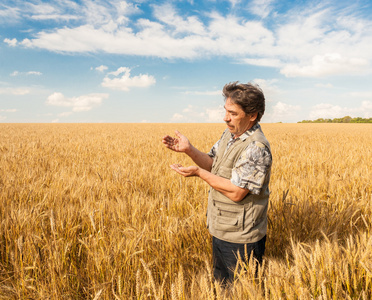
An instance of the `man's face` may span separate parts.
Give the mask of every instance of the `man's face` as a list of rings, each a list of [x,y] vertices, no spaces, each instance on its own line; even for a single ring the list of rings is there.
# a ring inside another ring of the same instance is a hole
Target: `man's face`
[[[257,117],[257,113],[251,114],[246,114],[243,110],[240,105],[233,103],[230,98],[227,98],[224,107],[226,112],[223,120],[225,121],[230,132],[236,137],[238,137],[253,126]]]

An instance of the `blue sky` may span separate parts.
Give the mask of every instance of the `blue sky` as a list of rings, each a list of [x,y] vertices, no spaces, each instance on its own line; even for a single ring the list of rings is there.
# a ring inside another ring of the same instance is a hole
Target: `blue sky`
[[[266,95],[266,112],[261,122],[296,122],[306,119],[333,118],[346,116],[372,118],[372,20],[372,2],[368,0],[344,1],[285,1],[281,0],[223,1],[152,1],[140,0],[136,1],[68,0],[49,1],[35,0],[30,1],[2,0],[0,4],[0,122],[222,122],[223,108],[222,88],[227,83],[234,81],[258,83]]]

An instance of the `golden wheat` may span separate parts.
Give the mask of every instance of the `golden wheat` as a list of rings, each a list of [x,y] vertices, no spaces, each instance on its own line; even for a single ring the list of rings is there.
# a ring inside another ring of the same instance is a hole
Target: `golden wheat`
[[[264,264],[257,269],[251,263],[240,269],[232,286],[225,290],[213,280],[211,268],[211,240],[205,225],[205,215],[208,186],[198,178],[182,178],[169,169],[171,163],[192,164],[186,156],[169,151],[161,144],[161,137],[178,129],[187,136],[196,147],[206,153],[219,138],[224,128],[224,124],[0,124],[0,297],[4,299],[62,299],[249,299],[370,299],[372,295],[372,239],[371,235],[372,213],[371,194],[372,128],[370,124],[262,124],[263,129],[272,146],[274,162],[272,172],[267,249]]]

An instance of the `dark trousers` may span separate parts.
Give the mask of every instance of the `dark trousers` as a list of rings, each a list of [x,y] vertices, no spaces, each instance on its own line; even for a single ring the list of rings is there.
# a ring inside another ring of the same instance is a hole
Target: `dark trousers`
[[[261,265],[265,249],[266,236],[259,241],[254,243],[249,243],[243,244],[226,242],[215,237],[214,236],[212,241],[213,251],[213,260],[214,278],[219,281],[223,283],[227,283],[233,281],[234,277],[234,271],[236,267],[238,258],[238,251],[243,262],[247,263],[245,253],[247,253],[248,260],[253,252],[253,256]]]

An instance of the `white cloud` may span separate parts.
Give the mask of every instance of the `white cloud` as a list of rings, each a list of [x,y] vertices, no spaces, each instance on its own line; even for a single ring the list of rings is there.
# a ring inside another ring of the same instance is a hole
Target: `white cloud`
[[[312,119],[325,118],[329,118],[333,119],[334,118],[343,117],[350,112],[348,110],[347,108],[343,108],[337,105],[323,103],[314,106],[309,114],[309,118]]]
[[[316,87],[323,88],[328,88],[326,89],[330,88],[333,88],[334,86],[330,83],[319,83],[315,85]]]
[[[30,93],[30,90],[27,88],[21,88],[23,87],[17,88],[10,87],[2,88],[0,86],[0,94],[4,94],[15,95],[19,96],[26,95]]]
[[[227,0],[232,4],[230,5],[234,8],[238,3],[239,5],[240,0]]]
[[[107,70],[109,68],[107,66],[103,65],[100,66],[95,68],[97,70],[101,72],[103,72]]]
[[[171,118],[171,122],[178,122],[185,121],[185,117],[182,115],[178,113],[175,113]]]
[[[126,67],[120,67],[116,71],[108,73],[108,76],[105,77],[101,85],[108,88],[113,89],[125,91],[129,91],[131,87],[136,87],[145,88],[155,84],[156,82],[155,78],[151,75],[145,74],[139,74],[141,75],[131,77],[131,69]],[[116,77],[122,74],[124,74],[120,77]],[[113,76],[116,78],[109,78]]]
[[[108,75],[110,75],[117,76],[123,73],[126,73],[131,71],[131,69],[126,67],[121,67],[116,70],[117,71],[109,72]]]
[[[140,13],[141,12],[137,4],[130,3],[127,1],[120,1],[116,2],[113,2],[113,4],[116,8],[117,10],[118,16],[127,16]]]
[[[372,117],[372,101],[364,101],[357,107],[342,107],[338,105],[335,105],[327,103],[323,103],[315,105],[311,110],[309,114],[309,119],[314,120],[320,118],[328,119],[339,118],[346,116],[368,118]]]
[[[72,107],[72,111],[75,112],[88,111],[95,107],[100,105],[104,99],[106,99],[110,96],[107,94],[92,94],[84,95],[77,97],[67,98],[61,93],[55,93],[51,94],[47,99],[46,104],[48,105],[66,107]]]
[[[54,3],[30,2],[21,3],[12,11],[23,18],[43,19],[52,18],[61,22],[53,30],[42,30],[19,42],[10,36],[3,41],[9,45],[45,49],[50,51],[79,53],[92,52],[103,52],[127,55],[190,59],[217,56],[225,56],[253,65],[281,68],[281,73],[289,77],[320,77],[341,74],[357,74],[370,70],[372,35],[370,19],[359,17],[360,10],[355,11],[346,9],[340,10],[332,3],[325,2],[304,6],[299,3],[286,12],[275,10],[275,0],[255,0],[243,8],[244,2],[236,0],[229,1],[234,7],[233,13],[222,15],[213,9],[207,12],[203,11],[191,10],[186,13],[176,7],[177,3],[158,5],[151,4],[152,15],[129,19],[132,15],[141,13],[140,7],[147,4],[139,2],[132,4],[125,1],[83,1],[79,3],[65,0]],[[246,9],[259,16],[261,20],[249,19],[243,15]],[[269,23],[265,19],[269,14],[273,15]],[[65,21],[73,18],[79,21],[66,23]]]
[[[5,37],[4,42],[8,44],[9,46],[14,47],[17,45],[17,40],[16,38],[10,39],[6,38]]]
[[[37,71],[32,71],[24,72],[14,71],[14,72],[9,75],[12,76],[27,75],[34,75],[38,76],[42,75],[42,73]]]
[[[16,109],[0,109],[0,112],[15,112],[18,110]]]
[[[372,101],[362,101],[361,110],[364,112],[364,116],[367,117],[371,117],[372,115]]]
[[[366,71],[369,67],[369,61],[372,57],[372,52],[368,49],[371,42],[371,21],[367,19],[359,18],[357,28],[354,22],[350,22],[350,15],[347,9],[340,11],[334,6],[325,3],[318,6],[309,6],[301,11],[301,7],[295,7],[293,11],[287,12],[288,21],[284,24],[278,25],[275,48],[271,48],[274,52],[285,60],[287,65],[281,71],[283,75],[290,76],[321,77],[329,75],[335,75],[340,73],[347,74],[351,73],[356,75],[360,71]],[[356,11],[351,13],[356,14]]]
[[[42,75],[42,73],[38,71],[30,71],[25,74],[27,75],[34,75],[38,76]]]
[[[281,92],[280,89],[274,84],[279,80],[275,79],[269,79],[271,80],[260,79],[258,78],[253,80],[253,83],[256,83],[262,90],[264,94],[265,98],[266,101],[269,102],[274,100]]]
[[[9,24],[12,23],[14,23],[20,19],[20,10],[17,6],[13,7],[3,5],[4,9],[1,9],[1,6],[0,9],[0,23],[5,23],[5,22]]]
[[[261,54],[262,50],[268,48],[273,41],[271,32],[258,22],[245,22],[231,15],[224,17],[215,13],[210,13],[210,23],[204,23],[196,16],[182,17],[175,12],[171,6],[154,6],[154,15],[159,19],[158,23],[147,19],[140,19],[135,23],[131,23],[131,27],[122,24],[114,18],[115,13],[109,11],[105,8],[94,10],[90,7],[85,20],[86,24],[75,27],[63,27],[50,31],[40,31],[33,39],[27,38],[20,42],[23,47],[40,48],[58,52],[94,52],[101,51],[120,54],[153,56],[171,58],[193,58],[205,55],[225,55],[234,56],[238,54]],[[169,14],[166,14],[160,9],[164,7]]]
[[[328,53],[324,55],[318,55],[314,56],[310,65],[298,66],[300,65],[291,64],[284,67],[280,72],[287,77],[322,77],[330,75],[357,74],[359,74],[368,70],[369,64],[368,60],[360,58],[350,57],[345,57],[338,53]]]
[[[302,108],[298,105],[292,105],[281,102],[276,103],[272,108],[272,112],[269,113],[265,113],[262,119],[262,121],[267,122],[289,122],[295,118],[298,114],[301,109]]]
[[[183,108],[182,113],[174,113],[170,120],[172,122],[183,122],[200,123],[198,122],[207,123],[219,123],[223,122],[224,110],[222,104],[216,107],[206,108],[202,108],[191,105],[188,105],[184,110]]]
[[[67,117],[73,114],[73,112],[64,112],[59,114],[58,115],[58,116],[63,117]]]
[[[56,12],[57,11],[56,7],[51,5],[52,4],[45,3],[35,4],[31,3],[27,3],[28,8],[29,6],[29,11],[30,13],[45,14],[52,14]]]
[[[27,16],[29,18],[33,20],[52,20],[65,21],[78,20],[82,17],[78,15],[69,14],[68,11],[70,10],[79,9],[79,7],[74,1],[64,0],[65,1],[60,1],[56,3],[46,3],[40,2],[36,4],[28,2],[24,3],[23,11]]]
[[[191,112],[193,108],[192,104],[191,106],[190,104],[187,108],[183,109],[183,112],[186,113]]]
[[[179,15],[177,13],[173,6],[169,4],[163,5],[154,5],[154,14],[157,19],[166,24],[171,26],[174,30],[175,34],[179,33],[183,33],[187,32],[200,34],[204,36],[205,32],[204,24],[195,16],[188,17],[185,19]]]
[[[84,6],[81,7],[84,18],[85,16],[85,20],[88,24],[95,25],[105,25],[109,23],[110,23],[109,19],[113,17],[110,13],[109,8],[107,5],[103,5],[103,2],[97,1],[85,1]]]
[[[257,15],[263,18],[266,18],[270,13],[272,9],[272,3],[275,1],[271,0],[254,0],[249,4],[249,8],[252,13]]]
[[[279,67],[283,66],[283,64],[279,59],[273,58],[257,58],[253,59],[247,58],[242,60],[244,61],[243,62],[247,64],[259,66],[268,67]]]
[[[219,123],[223,121],[224,113],[225,111],[223,106],[221,104],[220,106],[216,108],[212,108],[206,109],[206,113],[207,119],[206,117],[206,122],[217,123]]]
[[[260,57],[269,55],[273,55],[272,50],[273,44],[275,40],[273,32],[266,28],[262,22],[243,20],[236,16],[231,15],[223,16],[216,13],[211,13],[210,16],[211,20],[207,27],[208,31],[208,36],[202,38],[200,42],[202,42],[200,50],[204,52],[204,55],[219,55],[235,57],[239,54],[239,57],[244,56],[256,56]]]

